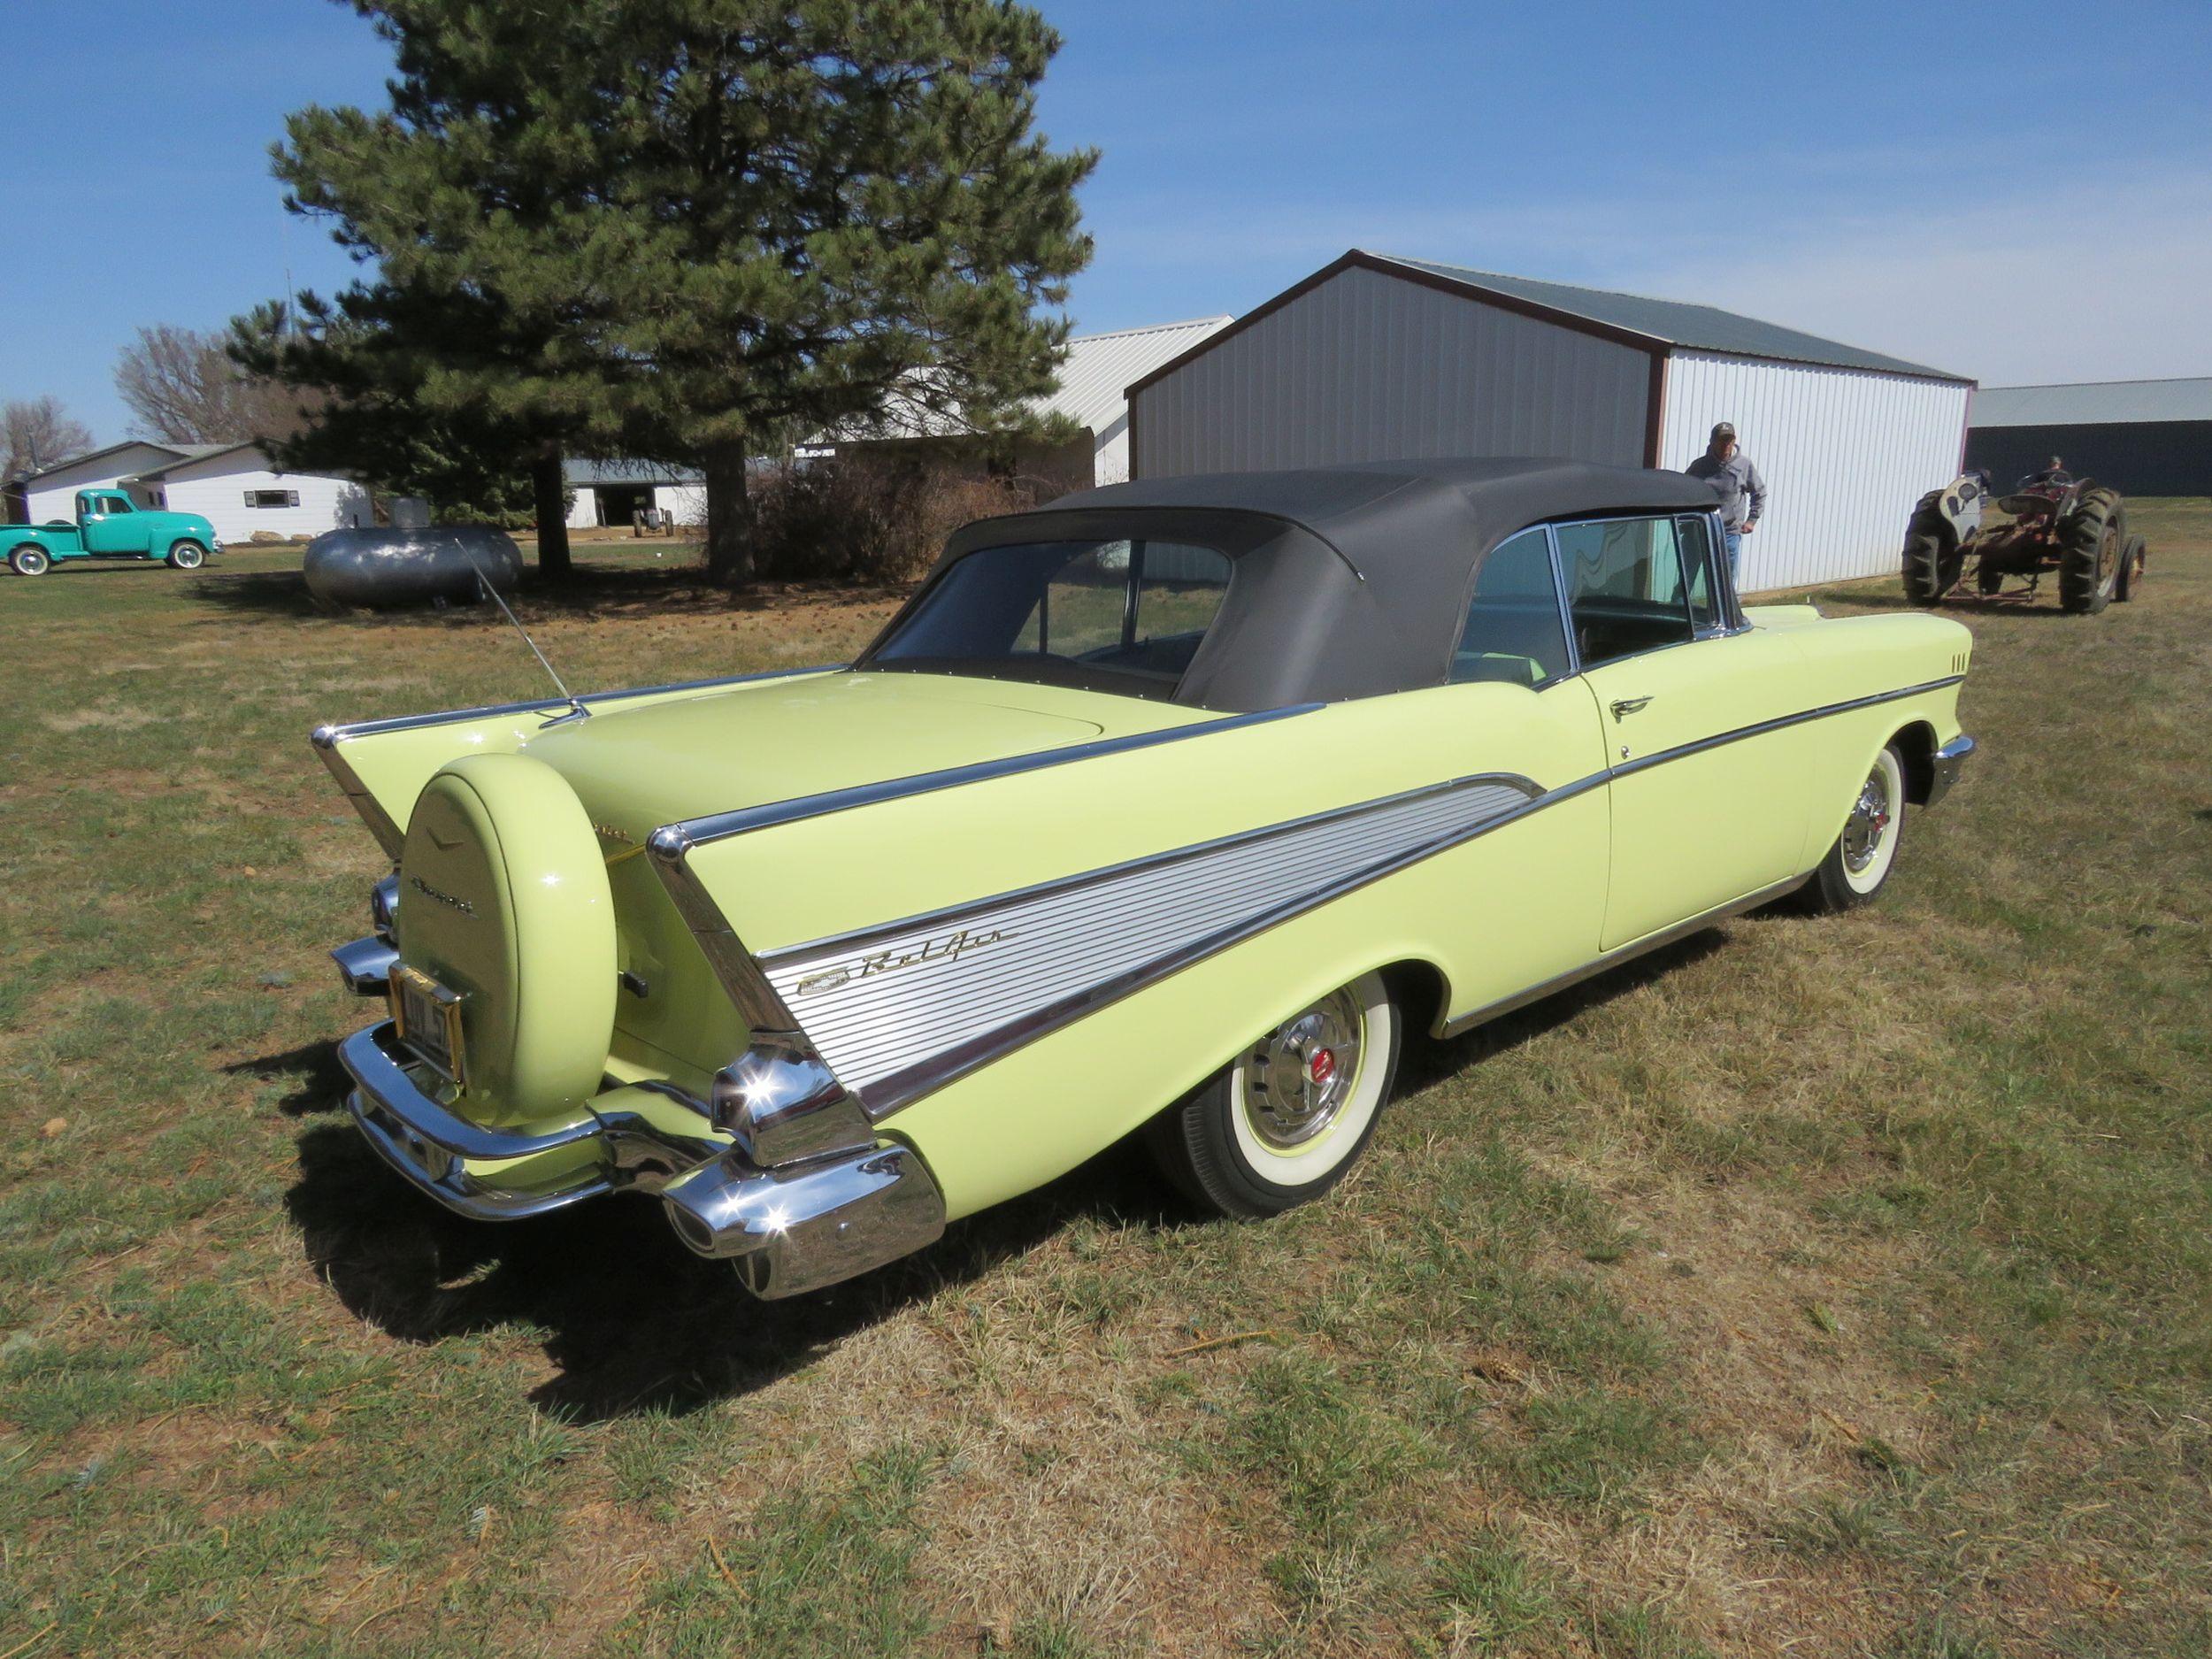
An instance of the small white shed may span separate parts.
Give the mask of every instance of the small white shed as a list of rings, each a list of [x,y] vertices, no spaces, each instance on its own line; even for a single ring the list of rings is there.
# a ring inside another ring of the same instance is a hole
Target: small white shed
[[[1771,492],[1760,529],[1743,542],[1741,584],[1746,591],[1894,572],[1905,520],[1918,495],[1949,480],[1961,467],[1970,380],[1712,307],[1515,277],[1356,250],[1139,379],[1127,388],[1133,475],[1146,478],[1403,458],[1535,455],[1679,470],[1703,450],[1713,423],[1731,420]]]

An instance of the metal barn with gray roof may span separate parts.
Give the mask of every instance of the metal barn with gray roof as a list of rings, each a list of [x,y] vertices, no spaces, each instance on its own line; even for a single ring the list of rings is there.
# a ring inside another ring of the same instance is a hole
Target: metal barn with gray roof
[[[2090,476],[2132,495],[2212,495],[2212,377],[1986,388],[1976,393],[1966,451],[1970,466],[1989,470],[2001,489],[2059,456],[2076,476]]]
[[[1919,495],[1950,480],[1962,463],[1970,379],[1714,307],[1558,283],[1355,250],[1146,374],[1129,388],[1132,475],[1140,479],[1403,458],[1547,457],[1680,470],[1703,450],[1713,423],[1732,420],[1770,490],[1765,518],[1743,544],[1741,585],[1747,590],[1895,572],[1904,521]]]

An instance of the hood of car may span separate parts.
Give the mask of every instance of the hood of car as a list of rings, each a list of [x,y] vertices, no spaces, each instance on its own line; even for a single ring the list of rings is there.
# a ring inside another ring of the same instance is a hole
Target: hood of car
[[[835,673],[738,687],[627,710],[608,708],[530,739],[521,751],[552,765],[566,778],[607,841],[642,845],[654,828],[675,821],[1205,719],[1203,711],[1123,696],[955,676],[895,672]]]

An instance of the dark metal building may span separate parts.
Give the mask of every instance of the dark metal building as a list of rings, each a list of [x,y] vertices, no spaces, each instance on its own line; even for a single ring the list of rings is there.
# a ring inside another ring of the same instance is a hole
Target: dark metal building
[[[1984,388],[1976,393],[1970,413],[1966,465],[1988,471],[2001,489],[2059,456],[2075,476],[2088,476],[2136,495],[2212,495],[2212,377],[2092,383]]]

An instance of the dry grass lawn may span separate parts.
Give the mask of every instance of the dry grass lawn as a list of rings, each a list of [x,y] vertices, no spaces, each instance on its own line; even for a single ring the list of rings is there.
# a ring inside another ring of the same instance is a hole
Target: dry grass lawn
[[[321,954],[357,932],[377,855],[303,741],[314,721],[541,694],[520,645],[478,614],[371,621],[313,614],[288,554],[242,552],[196,576],[127,566],[0,583],[0,1654],[1098,1655],[2200,1655],[2212,1649],[2212,505],[2136,503],[2154,553],[2147,596],[2093,619],[1961,609],[1980,641],[1962,708],[1984,758],[1943,810],[1909,819],[1901,870],[1879,905],[1839,920],[1748,918],[1448,1046],[1418,1046],[1371,1156],[1336,1199],[1266,1226],[1199,1222],[1121,1151],[872,1278],[797,1303],[757,1304],[634,1202],[501,1231],[464,1225],[404,1193],[344,1122],[331,1042],[363,1020]],[[793,590],[732,600],[696,587],[666,544],[588,548],[579,596],[526,603],[547,649],[580,686],[666,680],[845,656],[898,595]],[[1882,581],[1821,595],[1837,611],[1900,603]]]

